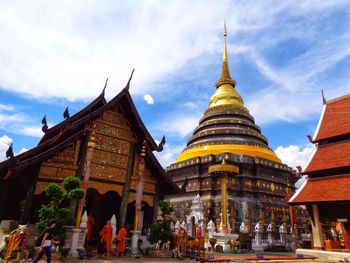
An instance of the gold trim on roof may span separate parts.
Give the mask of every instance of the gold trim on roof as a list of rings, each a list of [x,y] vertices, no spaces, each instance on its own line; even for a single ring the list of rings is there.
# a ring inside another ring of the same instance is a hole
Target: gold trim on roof
[[[244,145],[220,144],[215,144],[213,145],[208,145],[187,149],[181,152],[179,156],[176,160],[176,162],[180,162],[197,157],[200,157],[212,154],[230,153],[247,155],[253,157],[258,157],[262,158],[279,163],[281,163],[281,161],[273,151],[267,148],[257,147],[258,146]]]

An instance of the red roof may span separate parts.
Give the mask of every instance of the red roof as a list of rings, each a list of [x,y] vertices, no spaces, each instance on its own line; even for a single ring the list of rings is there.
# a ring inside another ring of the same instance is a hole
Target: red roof
[[[312,158],[303,172],[303,174],[308,174],[308,173],[322,170],[331,169],[350,166],[350,140],[342,141],[335,143],[323,145],[318,146],[315,153],[311,158]]]
[[[316,178],[311,178],[307,179],[303,185],[294,195],[289,201],[289,203],[294,204],[301,204],[319,202],[345,201],[350,201],[350,174],[339,176],[335,176]]]
[[[350,94],[331,100],[327,101],[324,108],[316,131],[313,140],[316,142],[325,139],[342,135],[346,134],[350,134]]]

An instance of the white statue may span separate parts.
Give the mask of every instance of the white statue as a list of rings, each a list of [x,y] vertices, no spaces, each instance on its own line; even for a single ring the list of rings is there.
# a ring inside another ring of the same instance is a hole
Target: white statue
[[[210,220],[207,225],[207,229],[209,234],[211,234],[215,232],[215,225],[213,221],[211,220]]]
[[[287,230],[286,228],[283,224],[279,227],[280,241],[283,245],[284,244],[286,243],[286,238]]]
[[[171,221],[170,228],[170,229],[173,233],[175,230],[175,226],[173,221]]]
[[[260,225],[261,224],[257,223],[254,228],[254,232],[257,233],[255,232],[260,232]]]
[[[270,223],[267,228],[266,231],[268,234],[268,242],[269,244],[273,244],[274,243],[273,236],[273,231],[274,233],[273,228],[271,223]]]
[[[260,245],[261,243],[261,233],[260,224],[259,222],[255,225],[254,229],[255,237],[255,243],[256,245]]]
[[[244,234],[248,233],[248,229],[244,222],[242,222],[239,228],[240,233],[246,233]]]
[[[181,225],[182,229],[187,232],[188,231],[186,222],[184,220]]]

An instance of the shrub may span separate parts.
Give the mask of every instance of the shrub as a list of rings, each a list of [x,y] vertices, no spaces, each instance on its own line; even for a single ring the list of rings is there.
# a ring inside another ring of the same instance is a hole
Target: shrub
[[[55,235],[63,235],[63,225],[71,226],[75,224],[74,213],[73,208],[69,206],[64,208],[63,204],[68,204],[73,201],[77,201],[83,197],[84,193],[82,189],[80,189],[80,182],[79,178],[72,176],[65,178],[63,182],[63,190],[55,183],[50,183],[45,189],[45,195],[50,199],[50,203],[47,205],[42,205],[39,211],[39,221],[37,225],[40,230],[43,230],[47,225],[50,220],[54,219],[58,221],[58,224],[55,230]]]

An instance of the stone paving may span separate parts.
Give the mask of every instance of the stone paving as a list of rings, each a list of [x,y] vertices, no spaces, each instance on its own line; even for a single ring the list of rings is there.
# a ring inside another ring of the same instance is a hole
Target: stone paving
[[[195,263],[198,261],[188,259],[180,260],[169,258],[137,258],[139,259],[125,257],[127,258],[113,258],[109,260],[105,259],[97,259],[77,260],[73,260],[69,259],[63,260],[54,260],[51,262],[56,263],[64,263],[68,262],[79,263],[77,262],[84,263],[110,263],[114,262],[123,263],[129,263],[133,262],[138,263],[172,263],[176,262],[181,263],[179,262],[187,263],[192,262],[190,263]],[[334,261],[326,261],[307,259],[302,259],[298,260],[286,260],[282,261],[278,260],[270,260],[267,262],[279,263],[320,263],[337,263]],[[241,260],[237,259],[239,260],[229,261],[232,262],[240,263],[257,262],[265,262],[267,261],[261,260],[263,261],[251,261]],[[40,260],[39,263],[46,263],[46,262],[45,258],[44,260]],[[0,263],[6,262],[0,260]],[[10,261],[11,263],[16,261]]]

